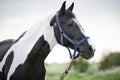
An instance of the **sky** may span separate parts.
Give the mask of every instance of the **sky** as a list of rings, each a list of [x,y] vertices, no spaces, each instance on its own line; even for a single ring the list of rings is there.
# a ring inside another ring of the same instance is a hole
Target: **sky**
[[[119,48],[120,42],[120,0],[66,0],[67,2],[66,6],[69,7],[73,1],[75,4],[75,6],[73,11],[77,17],[78,20],[84,29],[88,36],[90,36],[90,37],[96,48],[95,56],[89,61],[93,62],[97,62],[101,59],[102,55],[106,55],[106,52],[111,51],[120,51],[120,46]],[[0,41],[7,39],[17,39],[20,35],[21,33],[25,31],[31,27],[43,18],[55,13],[55,12],[59,10],[64,0],[0,0]],[[67,49],[66,48],[59,45],[56,45],[49,55],[46,60],[47,63],[60,63],[70,61]]]

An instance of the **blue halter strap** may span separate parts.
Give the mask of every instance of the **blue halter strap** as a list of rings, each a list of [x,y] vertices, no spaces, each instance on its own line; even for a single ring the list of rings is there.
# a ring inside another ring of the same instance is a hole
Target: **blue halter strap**
[[[60,41],[61,45],[65,45],[63,43],[63,37],[67,39],[70,43],[74,45],[74,53],[72,55],[72,53],[68,47],[67,48],[69,52],[70,57],[71,59],[75,59],[80,56],[80,53],[76,53],[77,50],[80,44],[81,44],[88,39],[90,38],[88,36],[83,38],[83,39],[77,42],[73,41],[70,37],[66,35],[64,31],[63,31],[61,26],[60,23],[58,13],[57,13],[55,17],[56,17],[56,21],[60,32]]]

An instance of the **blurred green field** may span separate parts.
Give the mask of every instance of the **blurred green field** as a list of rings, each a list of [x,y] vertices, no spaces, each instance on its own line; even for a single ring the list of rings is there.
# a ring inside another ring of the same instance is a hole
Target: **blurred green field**
[[[72,69],[69,73],[65,78],[64,80],[120,80],[120,67],[110,68],[112,69],[101,71],[103,70],[98,70],[98,65],[100,64],[91,64],[89,67],[89,68],[87,72],[81,73],[77,71],[73,68]],[[67,64],[47,64],[46,68],[47,72],[46,75],[46,80],[59,80],[59,79],[61,75],[67,67],[69,65]]]

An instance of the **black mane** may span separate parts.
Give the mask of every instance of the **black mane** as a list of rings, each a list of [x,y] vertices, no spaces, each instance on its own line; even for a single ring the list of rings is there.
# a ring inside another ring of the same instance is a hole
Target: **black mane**
[[[10,44],[14,42],[14,39],[8,39],[0,42],[0,46],[7,44]]]

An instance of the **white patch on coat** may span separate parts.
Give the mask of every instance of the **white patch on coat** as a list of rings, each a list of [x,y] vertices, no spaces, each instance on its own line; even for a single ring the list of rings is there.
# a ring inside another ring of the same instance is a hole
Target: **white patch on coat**
[[[57,42],[54,35],[53,27],[50,26],[50,20],[51,20],[53,16],[51,16],[46,19],[39,22],[41,23],[38,23],[28,30],[22,38],[17,42],[13,45],[11,47],[8,51],[3,59],[3,60],[0,64],[0,71],[2,71],[2,69],[3,65],[1,64],[5,64],[5,61],[7,57],[11,51],[14,51],[14,56],[13,61],[11,65],[7,76],[7,80],[9,80],[11,76],[14,72],[15,70],[18,66],[19,65],[24,63],[27,58],[28,55],[39,38],[43,35],[44,35],[45,40],[49,43],[50,47],[51,50],[54,46],[55,44],[56,46]]]

